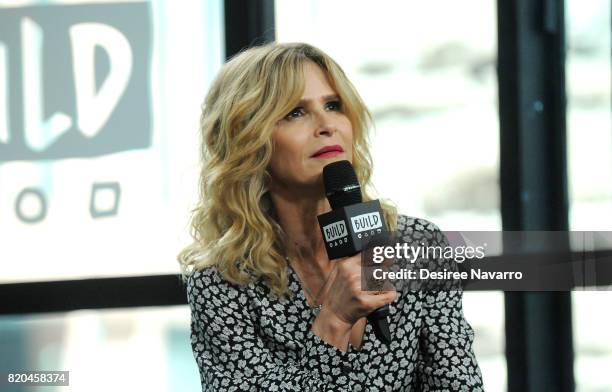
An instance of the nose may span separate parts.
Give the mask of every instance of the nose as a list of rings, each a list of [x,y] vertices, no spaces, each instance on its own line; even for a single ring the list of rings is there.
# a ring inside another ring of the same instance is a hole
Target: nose
[[[336,125],[333,118],[333,114],[324,110],[320,110],[315,113],[315,136],[331,136],[337,129]]]

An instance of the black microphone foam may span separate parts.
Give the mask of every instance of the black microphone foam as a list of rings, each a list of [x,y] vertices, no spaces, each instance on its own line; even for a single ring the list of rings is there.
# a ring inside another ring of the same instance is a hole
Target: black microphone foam
[[[326,195],[332,209],[335,209],[354,204],[361,203],[362,199],[361,188],[357,176],[351,163],[347,160],[332,162],[323,168],[323,178]]]

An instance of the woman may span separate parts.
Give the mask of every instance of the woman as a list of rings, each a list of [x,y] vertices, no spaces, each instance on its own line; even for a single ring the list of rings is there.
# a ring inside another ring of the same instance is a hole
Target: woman
[[[370,118],[365,105],[339,66],[323,52],[307,44],[271,44],[241,52],[223,67],[205,99],[201,120],[203,166],[200,181],[200,201],[191,220],[194,243],[180,254],[192,314],[191,343],[200,372],[203,391],[246,390],[337,391],[481,390],[481,374],[472,350],[473,331],[462,316],[461,292],[361,291],[361,255],[333,261],[328,260],[316,216],[330,210],[322,184],[322,167],[331,162],[344,159],[352,162],[363,189],[370,181],[371,165],[366,136]],[[388,229],[437,245],[446,241],[439,229],[428,221],[399,216],[391,205],[382,203]],[[365,318],[372,310],[390,303],[390,329],[394,340],[388,345],[379,341]],[[365,191],[364,200],[372,199]]]

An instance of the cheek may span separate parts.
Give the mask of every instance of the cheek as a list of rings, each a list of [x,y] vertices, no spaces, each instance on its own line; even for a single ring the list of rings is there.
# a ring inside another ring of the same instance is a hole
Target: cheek
[[[276,135],[273,138],[274,146],[274,150],[270,165],[274,173],[282,177],[286,177],[282,174],[284,173],[295,171],[301,164],[302,160],[302,144],[294,138],[287,137],[287,135]]]
[[[346,146],[350,148],[349,155],[351,161],[352,163],[353,153],[353,139],[354,135],[352,126],[349,120],[347,119],[346,118],[346,122],[342,128],[342,136],[344,140]]]
[[[274,142],[275,146],[274,154],[280,159],[286,160],[291,159],[295,159],[299,154],[299,143],[292,138],[283,135],[275,138]]]

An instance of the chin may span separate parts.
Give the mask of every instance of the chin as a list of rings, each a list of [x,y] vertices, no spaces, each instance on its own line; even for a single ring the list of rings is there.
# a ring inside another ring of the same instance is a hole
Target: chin
[[[347,160],[352,164],[352,160],[349,156],[348,158],[345,153],[340,153],[340,154],[329,157],[321,158],[310,158],[314,160],[314,161],[324,165],[326,165],[330,163],[338,161]]]
[[[339,161],[348,160],[352,165],[353,163],[351,158],[346,156],[347,155],[343,153],[339,155],[329,158],[325,160],[325,164],[327,164]]]

